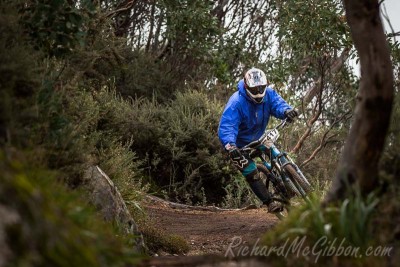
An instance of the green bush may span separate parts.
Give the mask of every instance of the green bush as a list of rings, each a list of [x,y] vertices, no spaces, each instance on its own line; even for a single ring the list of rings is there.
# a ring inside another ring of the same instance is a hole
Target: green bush
[[[149,250],[155,253],[166,252],[172,254],[182,254],[187,253],[190,249],[188,242],[181,236],[167,233],[154,224],[149,218],[143,220],[139,220],[138,223],[144,238],[144,241]]]
[[[172,66],[165,62],[156,60],[153,56],[146,54],[141,51],[132,51],[130,47],[128,48],[123,48],[118,51],[118,58],[114,57],[114,61],[100,59],[94,66],[96,72],[103,75],[107,78],[111,75],[114,77],[115,81],[114,83],[116,91],[124,97],[129,98],[146,97],[147,99],[156,98],[158,102],[165,102],[169,100],[175,91],[183,91],[182,80],[178,78],[178,74],[174,70]]]
[[[179,201],[188,201],[194,203],[203,202],[205,194],[208,203],[220,203],[225,195],[223,188],[231,179],[232,175],[236,175],[236,170],[225,167],[229,164],[218,140],[217,131],[220,114],[222,110],[222,106],[218,101],[208,98],[206,94],[196,91],[191,91],[184,93],[176,93],[176,99],[166,104],[160,105],[153,100],[137,99],[131,101],[132,110],[126,113],[124,122],[119,122],[118,131],[121,131],[121,135],[133,140],[131,148],[137,153],[138,157],[145,160],[143,167],[149,178],[149,182],[154,185],[153,189],[157,191],[166,190],[169,196]],[[122,118],[119,114],[110,112],[112,118],[118,116]],[[115,119],[108,119],[109,124],[114,123]]]
[[[35,105],[34,95],[38,91],[43,75],[41,71],[41,54],[33,49],[33,47],[27,44],[28,40],[22,33],[24,29],[19,25],[18,14],[14,5],[2,3],[0,7],[0,30],[1,34],[0,39],[0,146],[6,142],[26,146],[29,142],[25,141],[27,135],[29,137],[29,124],[34,118],[37,111]]]
[[[107,146],[102,146],[98,151],[99,167],[106,172],[109,177],[112,177],[113,182],[119,190],[125,202],[128,206],[133,205],[138,206],[142,196],[142,193],[147,191],[148,187],[142,181],[142,174],[140,166],[142,162],[137,157],[134,152],[130,148],[130,143],[125,144],[120,141],[108,141]]]
[[[0,241],[2,248],[8,252],[6,258],[7,266],[125,266],[129,263],[133,264],[139,261],[139,256],[132,253],[125,240],[116,237],[116,232],[100,218],[95,215],[93,210],[86,206],[77,192],[73,193],[60,184],[55,182],[57,173],[43,169],[32,167],[15,159],[11,160],[5,157],[3,150],[0,155],[0,168],[2,172],[0,179],[0,203],[2,218],[0,225],[1,231],[5,236]],[[24,158],[23,154],[18,157]]]
[[[53,100],[54,112],[43,118],[44,123],[48,121],[53,122],[45,130],[44,144],[47,161],[47,165],[54,169],[64,171],[64,178],[71,186],[80,186],[82,174],[88,165],[99,165],[114,181],[125,197],[129,196],[129,200],[134,201],[138,200],[141,192],[147,189],[141,182],[142,174],[140,166],[142,162],[130,148],[132,143],[131,135],[125,127],[129,121],[129,115],[133,110],[130,104],[111,91],[105,90],[94,91],[79,89],[70,94],[65,94],[60,101],[57,97]],[[36,134],[43,135],[43,130]],[[62,102],[62,105],[57,104]]]
[[[366,250],[370,247],[382,246],[388,243],[377,243],[376,234],[382,230],[375,228],[374,222],[379,216],[378,211],[380,207],[384,207],[385,203],[380,203],[376,194],[371,194],[366,197],[362,197],[358,191],[355,195],[344,200],[338,207],[332,206],[325,208],[321,206],[319,197],[313,196],[311,200],[292,212],[288,218],[277,226],[273,231],[266,233],[262,240],[262,244],[271,247],[277,247],[286,246],[288,256],[284,258],[277,253],[272,253],[272,257],[276,260],[280,261],[284,260],[286,264],[295,263],[305,265],[312,265],[316,262],[330,266],[337,266],[338,261],[341,266],[352,266],[357,264],[361,266],[372,266],[381,265],[389,258],[381,257],[358,257],[358,255],[365,255]],[[354,257],[343,255],[330,255],[326,251],[331,247],[338,249],[338,247],[357,249],[359,254]],[[303,253],[307,247],[310,249],[308,255],[304,257]],[[296,244],[299,246],[291,250],[288,249],[291,244]]]
[[[31,137],[37,145],[38,143],[44,153],[43,163],[51,169],[60,170],[63,178],[67,183],[73,187],[80,185],[83,172],[88,166],[96,163],[94,156],[96,152],[96,146],[99,141],[100,143],[101,133],[96,129],[99,118],[99,108],[89,92],[77,89],[68,93],[60,94],[57,90],[57,88],[52,82],[44,86],[39,93],[38,102],[39,111],[38,124],[41,127],[36,127],[32,132]]]
[[[247,182],[243,176],[239,173],[233,178],[231,182],[224,187],[226,194],[221,205],[226,208],[241,208],[253,204],[261,204],[261,203],[251,190]]]
[[[42,50],[51,56],[63,56],[68,53],[72,52],[75,48],[79,46],[83,47],[86,41],[87,33],[89,26],[90,20],[95,12],[95,8],[92,2],[85,0],[80,2],[80,5],[76,5],[66,0],[51,1],[49,0],[44,0],[40,1],[24,1],[20,6],[20,11],[24,25],[30,35],[32,42],[37,48]]]
[[[126,100],[113,91],[105,90],[92,92],[93,100],[98,103],[99,119],[96,130],[114,137],[116,142],[130,148],[135,154],[137,164],[134,169],[141,170],[140,174],[147,177],[146,181],[152,185],[152,190],[157,193],[166,192],[169,197],[180,202],[199,203],[203,202],[220,204],[226,195],[224,187],[228,186],[233,176],[237,175],[237,170],[231,167],[218,139],[217,132],[220,114],[223,106],[218,100],[211,99],[204,93],[196,91],[191,91],[184,93],[177,93],[174,100],[164,104],[160,104],[154,99],[139,98]],[[236,200],[236,205],[242,205],[250,200],[251,194],[246,185],[241,185],[242,194],[240,196],[232,195]],[[116,145],[111,143],[107,146],[111,149]],[[129,158],[126,158],[124,164],[129,165]],[[124,169],[124,165],[117,165]],[[110,169],[110,173],[115,172]]]

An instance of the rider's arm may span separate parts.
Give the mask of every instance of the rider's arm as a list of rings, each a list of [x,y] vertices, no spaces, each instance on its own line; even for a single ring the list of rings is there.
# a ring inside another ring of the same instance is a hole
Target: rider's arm
[[[240,103],[236,101],[232,101],[231,102],[232,98],[227,104],[221,117],[218,133],[219,138],[221,142],[224,147],[228,144],[236,146],[236,140],[239,128],[239,125],[241,121],[241,115],[239,107],[240,107]]]
[[[285,115],[285,111],[290,109],[294,109],[276,92],[276,91],[270,88],[267,88],[268,99],[270,104],[270,108],[271,114],[275,117],[283,120],[286,116]]]

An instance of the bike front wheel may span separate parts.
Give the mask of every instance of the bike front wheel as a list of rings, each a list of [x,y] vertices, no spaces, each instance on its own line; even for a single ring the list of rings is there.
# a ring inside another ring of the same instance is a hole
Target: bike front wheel
[[[310,184],[306,179],[306,178],[301,175],[296,171],[295,167],[290,164],[287,164],[287,165],[283,167],[285,171],[303,197],[304,197],[313,190]]]

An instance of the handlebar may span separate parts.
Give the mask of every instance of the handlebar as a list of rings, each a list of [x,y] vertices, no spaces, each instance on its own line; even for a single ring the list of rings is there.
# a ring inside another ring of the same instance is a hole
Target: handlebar
[[[288,122],[287,118],[283,119],[285,120],[281,120],[283,121],[274,128],[275,129],[277,129],[285,127]]]
[[[258,147],[262,142],[265,138],[267,134],[267,129],[259,139],[252,142],[241,148],[242,151],[248,150],[252,148]],[[285,119],[281,121],[281,123],[276,126],[273,130],[283,128],[288,122],[286,117]]]

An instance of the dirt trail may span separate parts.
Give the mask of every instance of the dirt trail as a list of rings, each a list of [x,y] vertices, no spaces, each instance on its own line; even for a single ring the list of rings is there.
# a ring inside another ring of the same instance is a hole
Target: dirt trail
[[[191,248],[188,255],[196,255],[215,254],[224,255],[233,238],[239,235],[246,244],[252,244],[279,221],[275,215],[267,213],[266,208],[258,208],[235,210],[220,210],[178,205],[158,199],[148,199],[144,206],[149,216],[154,219],[157,226],[171,234],[178,234],[185,238],[189,243]]]

